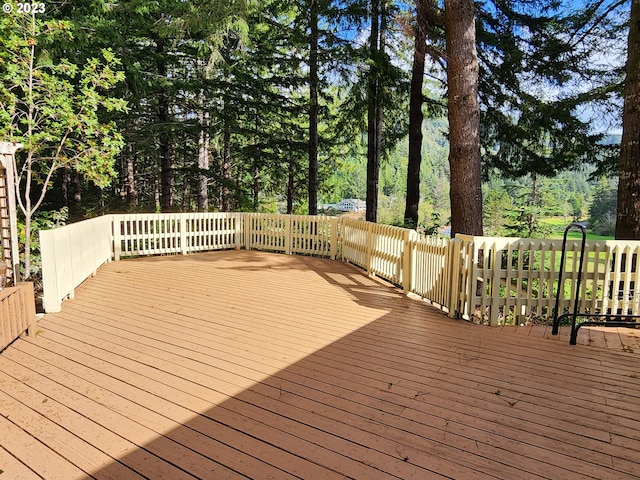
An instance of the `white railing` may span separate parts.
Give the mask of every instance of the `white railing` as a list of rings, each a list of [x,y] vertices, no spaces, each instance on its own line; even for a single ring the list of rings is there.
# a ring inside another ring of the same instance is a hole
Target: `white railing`
[[[451,261],[452,256],[451,251],[452,243],[449,239],[426,236],[418,236],[413,232],[409,243],[405,250],[410,256],[407,262],[410,266],[410,278],[406,278],[408,282],[405,286],[405,290],[418,295],[448,310],[451,303],[452,268]]]
[[[185,254],[192,252],[234,248],[244,246],[243,228],[244,215],[239,213],[184,213],[182,214],[134,214],[112,215],[113,231],[114,259],[118,260],[122,257],[180,253]]]
[[[170,254],[187,254],[192,252],[240,248],[274,251],[290,254],[300,254],[324,256],[334,260],[338,254],[338,220],[334,217],[241,213],[211,213],[152,214],[134,214],[108,215],[59,228],[40,232],[43,273],[44,307],[47,312],[60,311],[62,299],[73,298],[75,288],[96,271],[100,265],[112,259],[119,260],[123,257]]]
[[[345,218],[247,213],[184,213],[180,214],[140,214],[110,215],[41,233],[45,306],[47,312],[60,309],[62,299],[73,296],[74,289],[104,262],[129,256],[173,254],[223,249],[256,249],[292,254],[314,255],[347,261],[363,268],[371,275],[376,275],[402,287],[405,292],[418,295],[448,311],[450,315],[489,324],[520,322],[531,316],[550,317],[558,288],[558,274],[562,241],[558,240],[500,238],[459,235],[453,240],[421,236],[411,230]],[[640,249],[640,242],[589,241],[586,245],[582,287],[579,293],[580,312],[640,314],[640,295],[635,288],[640,282],[640,272],[636,265]],[[563,285],[560,291],[560,312],[572,308],[577,278],[580,243],[569,241]]]
[[[190,213],[188,214],[183,214],[184,230],[186,233],[186,252],[207,251],[225,249],[240,248],[243,244],[243,214],[223,213]]]
[[[40,248],[42,260],[42,270],[44,297],[42,302],[46,312],[59,311],[62,299],[67,298],[73,298],[75,289],[85,280],[96,272],[99,266],[111,260],[113,254],[112,241],[112,216],[108,215],[87,220],[51,230],[40,230]]]
[[[458,235],[455,241],[461,245],[456,250],[460,258],[460,267],[453,270],[461,272],[460,277],[458,301],[455,307],[462,318],[480,320],[492,324],[524,321],[528,317],[534,316],[547,317],[552,315],[556,299],[559,294],[559,313],[572,310],[577,294],[579,311],[583,313],[607,313],[640,314],[640,294],[634,286],[640,285],[640,271],[635,267],[640,250],[640,242],[602,241],[586,241],[582,270],[582,279],[580,291],[576,292],[580,258],[580,241],[568,240],[562,286],[558,287],[559,271],[562,247],[562,240],[500,238]]]
[[[413,231],[397,227],[350,219],[341,219],[342,233],[342,259],[366,269],[369,274],[376,275],[398,285],[402,285],[404,278],[404,258],[405,246],[409,239],[409,234]]]
[[[249,213],[244,215],[245,240],[243,246],[248,249],[268,250],[288,254],[299,254],[323,256],[335,259],[338,245],[338,225],[336,217],[290,215]]]

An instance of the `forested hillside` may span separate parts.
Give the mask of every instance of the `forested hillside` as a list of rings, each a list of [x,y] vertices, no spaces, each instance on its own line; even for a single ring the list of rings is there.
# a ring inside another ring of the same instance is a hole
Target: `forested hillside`
[[[544,235],[540,217],[590,218],[604,230],[611,228],[611,190],[616,188],[618,144],[606,141],[607,131],[620,128],[629,12],[626,2],[471,2],[467,0],[397,2],[389,0],[273,0],[121,1],[80,0],[66,3],[47,3],[28,12],[10,3],[0,20],[0,139],[24,143],[18,155],[20,206],[28,229],[67,218],[74,220],[114,211],[273,211],[316,214],[316,206],[349,198],[367,199],[367,219],[434,231],[453,222],[453,233],[485,231],[490,234]],[[466,27],[473,37],[459,37]]]
[[[594,166],[585,163],[569,171],[562,171],[552,177],[530,175],[514,178],[505,178],[496,170],[483,181],[483,206],[485,231],[487,235],[538,237],[547,236],[552,228],[547,219],[551,217],[560,217],[564,224],[574,221],[587,221],[591,224],[593,232],[599,235],[613,235],[615,227],[617,180],[613,177],[598,174]],[[434,232],[443,231],[450,220],[448,146],[446,139],[446,123],[442,120],[428,120],[423,127],[423,161],[421,167],[421,194],[418,226],[420,231]],[[402,226],[406,196],[407,141],[405,137],[381,164],[380,182],[379,222]],[[327,189],[321,196],[322,203],[336,203],[343,198],[363,198],[366,190],[365,161],[361,156],[347,157],[340,168],[326,182]],[[620,138],[611,138],[612,143]]]

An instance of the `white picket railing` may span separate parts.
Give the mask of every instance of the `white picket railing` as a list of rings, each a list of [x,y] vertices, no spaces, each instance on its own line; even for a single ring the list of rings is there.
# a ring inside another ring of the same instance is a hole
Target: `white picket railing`
[[[402,285],[403,281],[404,257],[405,248],[410,230],[396,227],[346,218],[340,220],[342,231],[341,245],[342,249],[342,259],[366,269],[369,274],[376,275],[398,285]]]
[[[258,249],[285,253],[323,256],[336,259],[338,238],[337,231],[337,218],[334,217],[249,213],[244,215],[245,240],[243,246],[248,249]]]
[[[407,262],[410,266],[410,276],[404,290],[409,291],[422,297],[448,310],[451,303],[452,268],[451,261],[452,257],[451,250],[452,243],[450,239],[426,236],[419,236],[412,231],[410,242],[404,251],[410,254]]]
[[[455,307],[461,317],[493,324],[508,322],[520,322],[531,316],[547,317],[552,315],[557,295],[559,294],[559,313],[572,310],[577,294],[579,311],[583,313],[609,313],[640,314],[640,295],[635,286],[640,284],[640,272],[636,267],[636,261],[640,252],[640,242],[602,241],[586,241],[580,292],[576,292],[580,258],[580,241],[568,240],[562,286],[558,285],[562,240],[498,238],[458,235],[455,240],[461,245],[456,250],[461,266],[453,271],[460,271],[461,280]]]
[[[119,261],[120,257],[180,253],[185,254],[192,252],[234,248],[244,246],[244,239],[243,214],[227,213],[185,213],[181,214],[133,214],[111,215],[113,226],[114,259]]]
[[[40,230],[40,248],[42,260],[43,294],[43,305],[46,312],[59,311],[62,299],[67,298],[73,298],[75,288],[97,271],[98,267],[112,259],[113,251],[112,244],[112,216],[108,215],[91,219],[50,230]]]
[[[562,241],[557,240],[500,238],[459,235],[453,240],[421,236],[412,230],[345,218],[251,213],[184,213],[180,214],[139,214],[109,215],[41,233],[41,243],[46,311],[54,311],[60,308],[62,299],[73,296],[74,289],[104,262],[129,256],[173,254],[222,249],[256,249],[292,254],[314,255],[347,261],[397,285],[438,305],[454,316],[489,324],[520,322],[531,316],[550,317],[555,303],[556,292],[560,291],[560,312],[572,308],[575,295],[580,245],[577,241],[568,241],[563,286],[558,291],[558,274]],[[582,287],[578,293],[580,312],[640,314],[640,293],[635,289],[640,283],[637,259],[640,254],[640,242],[589,241],[586,245]]]

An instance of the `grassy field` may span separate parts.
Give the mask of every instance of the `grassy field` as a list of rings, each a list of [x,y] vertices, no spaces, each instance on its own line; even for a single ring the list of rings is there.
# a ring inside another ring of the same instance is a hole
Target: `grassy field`
[[[540,222],[552,228],[553,232],[550,236],[551,239],[562,239],[564,234],[564,230],[571,221],[562,217],[546,217],[548,218],[541,219]],[[614,236],[603,236],[592,233],[590,229],[587,228],[587,240],[613,240]],[[567,236],[568,239],[577,240],[581,239],[582,235],[579,229],[572,229]]]

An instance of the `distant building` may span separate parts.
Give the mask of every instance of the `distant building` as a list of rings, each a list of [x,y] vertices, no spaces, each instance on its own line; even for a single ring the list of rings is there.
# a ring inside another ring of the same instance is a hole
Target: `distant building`
[[[341,211],[358,212],[366,209],[366,202],[362,200],[358,199],[343,199],[336,205],[336,209]]]

